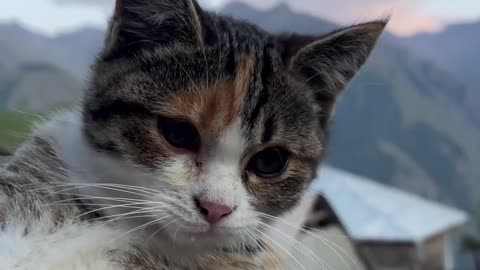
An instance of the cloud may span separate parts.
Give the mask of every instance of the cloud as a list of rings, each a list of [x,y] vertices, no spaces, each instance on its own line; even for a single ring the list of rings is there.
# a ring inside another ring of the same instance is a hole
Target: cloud
[[[64,5],[74,4],[79,5],[84,5],[104,7],[110,7],[114,5],[115,0],[54,0],[57,4]],[[202,5],[207,6],[211,8],[216,8],[220,6],[221,4],[225,2],[225,0],[198,0]]]
[[[425,31],[434,31],[439,29],[443,25],[440,19],[428,15],[421,7],[427,0],[291,0],[287,1],[271,0],[241,0],[241,2],[245,2],[255,7],[265,9],[282,2],[287,2],[291,8],[297,11],[306,13],[324,18],[342,24],[351,24],[355,22],[364,21],[392,15],[391,21],[389,25],[390,30],[395,33],[401,35],[408,35],[416,32]],[[228,2],[239,1],[237,0],[225,0]]]
[[[109,6],[113,4],[114,0],[55,0],[53,1],[59,4],[67,4],[65,5],[72,4],[89,5],[93,5],[102,6],[107,5]]]
[[[269,8],[281,2],[288,2],[289,6],[296,11],[308,13],[317,16],[342,24],[347,24],[379,18],[391,14],[392,18],[388,28],[393,32],[400,35],[407,35],[418,32],[439,30],[442,26],[442,21],[436,17],[430,16],[420,8],[427,0],[199,0],[202,5],[211,8],[217,8],[226,3],[236,1],[244,2],[257,8],[264,9]],[[56,3],[64,5],[74,4],[83,5],[93,5],[105,9],[110,9],[114,4],[114,0],[54,0]]]
[[[115,0],[52,0],[57,4],[63,6],[74,6],[92,7],[101,9],[104,12],[110,13],[114,6]]]

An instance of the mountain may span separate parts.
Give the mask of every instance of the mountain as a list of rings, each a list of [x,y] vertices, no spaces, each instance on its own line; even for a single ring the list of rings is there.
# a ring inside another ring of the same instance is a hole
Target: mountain
[[[441,32],[430,34],[420,34],[403,39],[403,44],[416,53],[416,55],[423,58],[431,61],[440,67],[445,69],[464,81],[478,85],[480,82],[480,69],[478,65],[480,58],[479,50],[480,46],[480,21],[476,22],[450,25]]]
[[[419,57],[430,61],[439,67],[449,72],[470,85],[470,91],[467,93],[468,99],[466,106],[471,117],[475,119],[479,127],[480,125],[480,86],[480,68],[478,63],[480,63],[480,55],[479,51],[480,45],[480,21],[476,22],[450,25],[442,31],[434,34],[419,34],[402,40],[402,43],[412,51]]]
[[[64,68],[72,74],[74,74],[82,79],[86,77],[90,66],[93,62],[95,57],[100,51],[103,45],[104,37],[104,31],[96,28],[83,28],[73,32],[61,34],[52,39],[53,46],[57,51],[56,62],[59,66]]]
[[[62,107],[69,106],[82,97],[83,92],[82,84],[75,78],[66,72],[50,64],[23,64],[14,72],[9,76],[4,76],[3,80],[0,80],[0,102],[3,101],[3,107],[14,111],[37,112],[43,112]]]
[[[3,65],[3,68],[9,70],[14,69],[22,63],[29,62],[41,62],[51,58],[54,53],[48,49],[48,38],[38,34],[29,31],[17,24],[12,23],[10,24],[0,24],[0,61]]]
[[[89,65],[93,60],[96,54],[102,46],[104,34],[102,30],[91,28],[84,28],[70,33],[66,33],[51,37],[44,36],[30,31],[15,23],[8,24],[0,24],[0,62],[9,64],[3,68],[14,69],[22,64],[39,63],[46,63],[54,65],[67,71],[79,79],[84,79],[88,72]]]
[[[319,33],[331,31],[335,29],[336,25],[325,20],[309,16],[300,16],[292,12],[287,4],[283,3],[276,6],[270,10],[266,11],[260,11],[252,12],[252,8],[245,4],[238,2],[234,2],[226,6],[225,6],[221,13],[253,22],[272,32],[280,32],[295,28],[299,34]]]
[[[353,81],[338,107],[332,131],[332,139],[327,162],[335,166],[424,196],[467,209],[472,209],[480,197],[476,190],[480,190],[480,140],[480,132],[467,112],[463,109],[468,100],[469,88],[455,77],[437,68],[430,61],[423,61],[402,47],[397,38],[390,34],[386,34],[359,76]],[[321,34],[336,27],[332,23],[310,16],[293,12],[284,4],[270,10],[262,11],[255,10],[243,4],[236,3],[225,7],[224,13],[253,22],[260,25],[267,30],[275,32],[299,32],[307,34]]]
[[[87,76],[90,64],[101,47],[103,42],[103,31],[98,29],[85,28],[51,37],[46,36],[30,31],[15,22],[7,24],[0,24],[0,107],[32,112],[40,112],[71,104],[80,98],[82,94],[82,84]]]

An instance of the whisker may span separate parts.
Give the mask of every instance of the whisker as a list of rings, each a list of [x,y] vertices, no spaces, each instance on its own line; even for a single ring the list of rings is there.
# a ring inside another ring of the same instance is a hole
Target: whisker
[[[102,207],[107,206],[111,206],[111,204],[83,204],[77,203],[79,204],[72,203],[70,204],[53,204],[51,205],[60,206],[98,206]],[[131,206],[123,205],[119,205],[119,207],[126,208],[137,209],[141,209],[144,207]]]
[[[321,237],[315,234],[300,227],[295,226],[280,218],[263,213],[259,212],[257,212],[257,213],[265,218],[269,219],[273,221],[277,221],[281,222],[286,225],[297,229],[302,232],[307,234],[312,237],[322,242],[334,252],[340,259],[345,266],[349,269],[351,269],[349,265],[342,256],[338,253],[337,249],[339,250],[346,255],[349,260],[354,263],[357,269],[361,269],[361,268],[357,260],[354,259],[350,253],[346,251],[346,250],[335,243],[323,237]]]
[[[285,237],[284,241],[285,240],[294,245],[294,247],[306,257],[310,257],[314,259],[314,261],[320,268],[321,269],[330,269],[330,268],[327,264],[327,263],[321,260],[316,256],[315,256],[314,252],[309,249],[301,244],[302,243],[287,234],[276,228],[270,225],[264,223],[258,224],[271,232],[275,233],[276,235]]]
[[[266,238],[272,242],[272,244],[273,244],[279,248],[292,259],[304,270],[306,270],[303,264],[294,256],[285,248],[280,244],[265,233],[260,230],[256,228],[255,229],[255,230],[263,235],[264,236],[261,238]]]
[[[53,202],[49,202],[49,204],[52,204],[68,202],[74,202],[80,200],[100,200],[118,202],[132,202],[142,203],[140,202],[149,203],[156,203],[151,201],[145,200],[140,200],[127,198],[117,197],[110,197],[92,196],[79,194],[71,193],[63,193],[60,195],[78,196],[80,197],[77,197],[60,200]]]
[[[176,239],[177,234],[181,227],[181,225],[178,225],[178,226],[174,234],[174,241],[175,243]]]
[[[146,218],[150,218],[157,217],[156,215],[150,214],[148,215],[127,215],[121,216],[111,220],[105,222],[103,225],[109,224],[109,223],[122,220]],[[95,221],[105,219],[105,217],[99,217],[101,218],[97,218],[89,220],[90,221]],[[140,214],[142,213],[137,213]],[[107,217],[110,218],[112,217]]]
[[[159,233],[169,225],[175,221],[176,220],[173,220],[169,222],[153,233],[147,238],[146,242],[148,243],[155,235]]]
[[[108,218],[112,218],[110,217],[119,216],[115,218],[107,221],[102,224],[105,225],[124,219],[124,217],[127,217],[139,214],[149,213],[149,215],[145,215],[144,217],[150,217],[148,216],[154,217],[158,217],[152,213],[157,212],[150,209],[139,209],[131,212],[115,215],[111,215],[106,217]]]
[[[159,212],[161,211],[160,208],[156,207],[151,207],[153,208],[144,208],[140,209],[130,212],[114,215],[107,216],[107,218],[112,218],[110,217],[119,216],[115,218],[104,222],[104,225],[123,219],[123,217],[134,216],[132,215],[148,213],[150,214],[145,216],[146,217],[150,216],[154,217],[158,217],[158,215],[154,215],[155,212]]]
[[[55,186],[49,185],[50,186],[29,190],[32,191],[47,190],[53,188],[53,187],[57,188],[66,187],[64,189],[51,193],[53,195],[67,191],[78,189],[91,188],[98,188],[108,190],[116,191],[125,193],[130,194],[142,196],[149,195],[155,195],[161,192],[155,192],[143,190],[139,188],[134,187],[130,187],[122,185],[117,185],[113,184],[109,185],[105,184],[60,184]]]
[[[117,208],[123,205],[112,205],[110,206],[104,207],[92,210],[85,213],[83,213],[73,218],[76,219],[77,219],[83,216],[91,214],[97,212],[105,210]],[[152,207],[148,208],[142,208],[145,210],[150,209],[155,209],[155,207]],[[135,212],[134,210],[133,212]]]
[[[269,257],[272,262],[272,264],[277,268],[275,269],[280,270],[280,266],[281,264],[277,257],[274,255],[272,251],[270,251],[268,247],[261,241],[257,241],[255,240],[259,237],[255,237],[255,234],[249,232],[247,230],[246,235],[247,233],[247,237],[251,237],[252,239],[260,249],[266,253],[268,253]],[[253,234],[253,238],[252,235],[252,234]]]
[[[146,223],[136,227],[130,230],[116,238],[117,240],[126,236],[132,233],[145,228],[151,225],[159,222],[168,218],[169,218],[169,216],[165,216]]]

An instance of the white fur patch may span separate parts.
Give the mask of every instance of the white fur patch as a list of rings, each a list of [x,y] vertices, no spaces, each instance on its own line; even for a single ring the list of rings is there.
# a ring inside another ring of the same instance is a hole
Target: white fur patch
[[[220,139],[209,159],[206,163],[207,167],[203,176],[202,174],[201,188],[206,200],[215,202],[229,206],[234,207],[244,200],[248,199],[244,189],[241,177],[241,168],[239,167],[240,161],[245,150],[245,141],[241,133],[240,123],[239,121],[229,129]]]
[[[106,256],[106,251],[122,247],[127,245],[126,240],[112,241],[119,233],[104,226],[82,225],[67,225],[55,232],[49,233],[47,228],[41,228],[42,224],[38,224],[38,227],[32,228],[25,236],[24,227],[20,224],[12,224],[0,232],[0,269],[5,270],[15,269],[22,270],[111,270],[120,269],[110,262],[109,262]]]

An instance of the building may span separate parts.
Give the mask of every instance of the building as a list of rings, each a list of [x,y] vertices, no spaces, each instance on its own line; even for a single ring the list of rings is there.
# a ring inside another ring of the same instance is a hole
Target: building
[[[330,167],[323,167],[312,186],[312,190],[315,194],[322,195],[319,200],[320,204],[313,208],[308,225],[322,229],[325,225],[336,226],[351,238],[352,254],[362,262],[362,268],[376,270],[414,270],[418,269],[427,270],[447,270],[454,269],[454,236],[455,229],[467,222],[467,216],[464,212],[419,197],[356,175]],[[318,216],[325,218],[319,220]]]

